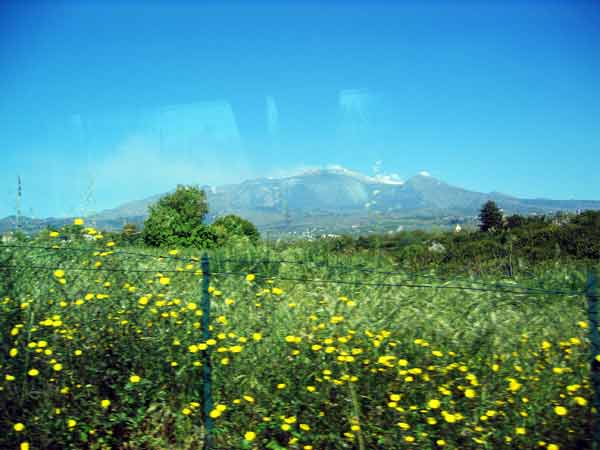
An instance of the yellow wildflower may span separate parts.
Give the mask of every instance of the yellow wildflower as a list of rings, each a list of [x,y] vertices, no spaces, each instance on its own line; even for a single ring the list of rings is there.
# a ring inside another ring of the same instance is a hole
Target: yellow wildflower
[[[558,415],[560,416],[564,416],[567,414],[568,410],[563,406],[557,406],[554,408],[554,412]]]
[[[436,409],[440,407],[440,401],[436,399],[431,399],[428,403],[428,407],[432,409]]]
[[[130,381],[132,383],[137,383],[141,381],[141,377],[135,374],[133,374],[132,376],[131,374]]]

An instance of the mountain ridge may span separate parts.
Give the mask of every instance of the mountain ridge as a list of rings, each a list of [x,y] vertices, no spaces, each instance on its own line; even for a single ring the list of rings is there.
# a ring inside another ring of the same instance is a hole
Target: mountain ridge
[[[356,223],[367,224],[375,221],[400,223],[410,217],[420,217],[425,222],[442,217],[449,223],[474,221],[483,203],[492,199],[508,214],[550,214],[559,210],[572,212],[582,209],[600,209],[600,201],[584,200],[521,199],[510,195],[494,191],[487,193],[472,191],[449,184],[423,172],[402,181],[396,176],[381,175],[369,176],[338,166],[333,166],[323,169],[310,169],[295,175],[276,178],[258,178],[245,180],[240,183],[215,186],[202,186],[206,193],[209,206],[209,221],[226,214],[236,214],[251,220],[261,229],[290,229],[315,226],[325,232],[338,231],[337,223],[345,223],[341,230],[354,229]],[[99,227],[118,228],[125,222],[142,223],[148,212],[148,207],[165,194],[158,194],[143,199],[131,201],[100,212],[91,218]],[[68,219],[31,219],[31,223],[48,224],[63,222]],[[8,218],[0,219],[0,231],[4,231],[15,223]]]

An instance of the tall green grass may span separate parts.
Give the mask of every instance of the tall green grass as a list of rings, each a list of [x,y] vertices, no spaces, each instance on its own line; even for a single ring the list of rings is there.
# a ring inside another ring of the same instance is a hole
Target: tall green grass
[[[118,249],[99,239],[97,252],[66,252],[64,248],[74,244],[58,243],[62,250],[0,248],[0,265],[20,267],[1,272],[0,329],[2,335],[0,377],[0,448],[45,449],[188,449],[201,447],[204,436],[201,417],[203,347],[212,349],[215,447],[233,449],[404,449],[589,448],[592,394],[588,376],[588,347],[585,296],[535,295],[527,296],[498,292],[369,285],[403,283],[480,288],[482,284],[523,285],[554,290],[582,290],[585,279],[583,268],[555,264],[534,268],[536,278],[484,279],[439,273],[385,275],[380,272],[396,270],[390,261],[361,256],[337,256],[307,247],[274,248],[243,246],[211,252],[211,319],[214,342],[203,342],[200,327],[201,274],[198,262],[118,253]],[[128,247],[127,251],[157,255],[165,251]],[[324,278],[365,284],[322,284]],[[265,260],[299,260],[302,264],[258,262]],[[177,257],[199,256],[183,249]],[[378,272],[360,272],[348,268],[360,267]]]

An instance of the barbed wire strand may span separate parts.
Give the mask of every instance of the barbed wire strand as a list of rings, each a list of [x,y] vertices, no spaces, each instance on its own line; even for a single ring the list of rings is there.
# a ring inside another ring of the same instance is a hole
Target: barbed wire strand
[[[140,257],[142,258],[169,259],[190,262],[200,262],[201,257],[184,257],[172,255],[156,255],[126,251],[117,249],[118,250],[113,250],[104,248],[92,247],[69,247],[47,246],[28,245],[28,246],[9,244],[2,244],[0,247],[27,249],[37,249],[72,252],[98,252],[102,253],[107,252],[111,254],[115,254]]]
[[[548,295],[569,296],[580,296],[584,294],[584,291],[553,291],[549,290],[545,291],[519,291],[504,289],[478,288],[474,287],[434,285],[407,283],[377,283],[361,282],[342,280],[317,279],[284,277],[276,276],[268,276],[260,274],[254,274],[256,278],[262,279],[288,281],[309,283],[322,284],[340,284],[358,286],[385,287],[400,287],[419,288],[446,289],[463,290],[484,292],[507,293],[522,295],[540,295],[544,294]],[[246,276],[246,273],[238,272],[215,272],[211,271],[211,275],[240,276]]]
[[[195,271],[177,270],[170,269],[166,270],[162,269],[124,269],[101,267],[96,268],[96,267],[85,268],[81,267],[63,267],[59,266],[51,267],[46,266],[18,265],[0,265],[0,269],[4,269],[27,270],[27,269],[40,270],[54,271],[58,270],[71,271],[107,272],[120,272],[125,273],[129,272],[136,273],[169,273],[190,274],[199,276],[201,273],[197,268]]]
[[[505,284],[495,283],[491,285],[471,279],[466,280],[444,279],[431,274],[406,271],[384,271],[353,266],[338,265],[332,266],[325,262],[308,261],[257,259],[258,260],[228,258],[222,259],[214,256],[213,261],[218,262],[234,262],[253,265],[251,271],[261,264],[292,264],[308,266],[313,264],[319,267],[325,267],[329,269],[341,269],[350,273],[368,273],[389,276],[408,276],[428,278],[440,282],[454,281],[467,282],[483,286],[479,288],[454,286],[457,288],[475,290],[482,289],[488,291],[492,288],[499,292],[511,292],[510,289],[521,289],[532,293],[568,295],[580,295],[571,292],[553,291],[542,288],[524,286],[517,284]],[[52,251],[93,252],[110,252],[110,254],[159,259],[169,259],[190,262],[198,262],[198,258],[194,257],[187,258],[170,255],[157,255],[145,254],[120,250],[109,250],[92,247],[83,248],[47,246],[23,245],[4,244],[3,247],[48,250]],[[117,272],[124,269],[59,267],[54,268],[39,266],[0,266],[20,270],[28,267],[43,270],[55,270],[60,269],[73,271],[78,270],[98,271],[99,270]],[[343,280],[329,280],[325,282],[336,282],[342,284],[349,284],[375,286],[400,286],[400,283],[377,283],[351,282]],[[126,269],[131,272],[150,273],[162,272],[167,273],[189,273],[182,270],[156,269]],[[288,278],[287,281],[305,281],[310,282],[310,279]],[[406,286],[429,286],[403,283]],[[220,272],[233,274],[243,274],[234,272]],[[506,288],[501,290],[496,288]],[[219,272],[211,272],[217,274]]]
[[[394,276],[408,276],[412,278],[428,278],[434,281],[443,282],[451,281],[468,282],[472,284],[477,284],[485,286],[490,286],[488,283],[471,279],[457,280],[457,277],[447,278],[442,278],[431,274],[406,271],[383,271],[375,269],[347,267],[342,265],[330,266],[325,266],[324,264],[320,267],[324,266],[329,269],[344,269],[345,272],[354,273],[369,273],[377,275]],[[293,263],[306,265],[315,264],[319,267],[319,263],[281,260],[259,260],[253,262],[255,266],[261,264],[278,264]],[[497,287],[515,288],[524,289],[532,291],[539,291],[548,292],[545,288],[525,286],[515,283],[507,284],[495,283],[491,286]],[[251,260],[239,260],[229,259],[226,261],[235,262],[251,263]],[[537,279],[533,277],[531,279]]]

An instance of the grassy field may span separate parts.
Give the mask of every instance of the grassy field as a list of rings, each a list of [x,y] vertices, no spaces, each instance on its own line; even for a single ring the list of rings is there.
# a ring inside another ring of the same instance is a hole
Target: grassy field
[[[61,250],[0,248],[0,265],[13,267],[0,272],[0,356],[0,449],[199,449],[203,443],[202,404],[204,349],[212,354],[215,448],[230,449],[530,449],[565,450],[591,447],[592,395],[589,379],[589,346],[585,296],[521,294],[447,288],[451,286],[479,289],[482,281],[457,275],[445,282],[441,273],[387,275],[348,270],[356,266],[383,271],[392,269],[388,262],[364,257],[334,257],[291,247],[276,253],[262,247],[240,247],[211,253],[211,340],[202,340],[201,275],[199,262],[182,259],[134,256],[101,239],[97,241],[98,251],[66,251],[76,246],[47,238],[36,245],[56,244]],[[574,266],[551,264],[535,268],[536,277],[483,280],[486,285],[502,283],[564,291],[583,290],[586,273]],[[264,259],[295,260],[304,264],[246,262]],[[381,286],[382,283],[442,286],[446,288]],[[158,250],[126,248],[127,252],[160,255]],[[304,280],[337,279],[349,284],[329,284]],[[161,253],[178,257],[192,256],[188,250]]]

